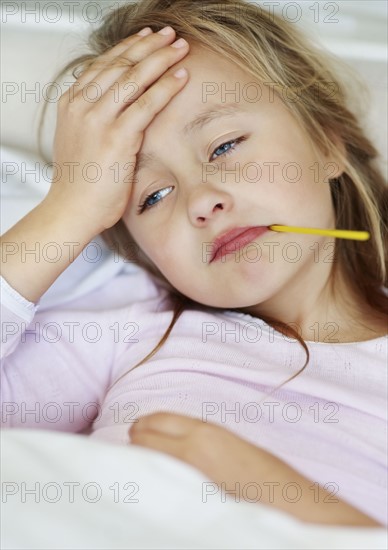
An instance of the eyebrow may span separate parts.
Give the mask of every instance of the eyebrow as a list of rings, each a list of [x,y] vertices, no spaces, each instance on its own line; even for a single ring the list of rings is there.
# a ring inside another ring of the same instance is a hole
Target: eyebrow
[[[137,159],[135,168],[134,173],[134,179],[136,180],[136,177],[139,171],[143,168],[151,164],[155,161],[157,157],[152,153],[148,154],[144,153],[138,153],[137,155]],[[134,181],[135,184],[137,182],[135,181]]]
[[[185,125],[182,132],[185,136],[188,134],[203,128],[206,125],[213,121],[223,117],[235,115],[241,108],[238,104],[233,103],[226,105],[216,105],[215,108],[208,109],[204,111],[197,114],[192,121]]]
[[[226,105],[216,105],[206,110],[199,113],[188,123],[183,127],[182,134],[185,136],[194,132],[197,132],[212,121],[225,117],[232,116],[241,110],[241,106],[235,103]],[[157,156],[152,152],[150,153],[138,153],[134,174],[135,179],[140,170],[151,164],[157,160]]]

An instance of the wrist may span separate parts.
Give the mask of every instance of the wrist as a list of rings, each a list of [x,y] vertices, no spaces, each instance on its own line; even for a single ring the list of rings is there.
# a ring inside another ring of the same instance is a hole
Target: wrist
[[[37,208],[43,220],[51,227],[56,226],[56,233],[61,231],[63,226],[63,234],[66,235],[66,240],[73,240],[78,241],[81,246],[87,244],[104,229],[98,220],[97,216],[93,217],[85,204],[82,205],[75,202],[70,203],[49,192]]]

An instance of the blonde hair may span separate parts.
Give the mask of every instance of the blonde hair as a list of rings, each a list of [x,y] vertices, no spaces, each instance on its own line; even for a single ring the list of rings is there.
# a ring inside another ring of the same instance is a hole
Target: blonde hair
[[[91,65],[95,59],[127,37],[148,26],[155,32],[168,25],[173,27],[177,35],[221,55],[238,65],[257,80],[266,83],[277,83],[273,90],[280,96],[278,89],[302,94],[303,100],[287,101],[287,107],[311,138],[314,147],[325,154],[334,153],[344,171],[337,179],[329,180],[337,228],[369,230],[371,237],[367,245],[358,241],[336,240],[331,282],[339,269],[369,306],[382,316],[386,315],[388,299],[383,290],[387,285],[386,261],[388,205],[386,183],[377,165],[378,152],[360,126],[356,117],[350,110],[346,87],[337,77],[333,68],[335,60],[331,55],[318,49],[294,26],[254,4],[239,0],[205,0],[200,2],[188,0],[143,0],[135,4],[129,3],[107,13],[100,27],[92,31],[89,37],[90,52],[71,61],[55,77],[55,81],[71,70],[75,78]],[[153,263],[136,245],[123,221],[119,220],[113,227],[103,231],[102,236],[106,243],[117,248],[120,254],[146,270],[170,291],[174,306],[174,313],[170,325],[158,344],[135,368],[151,358],[164,343],[182,312],[188,307],[203,307],[182,294],[169,283]],[[296,338],[305,349],[307,358],[301,370],[282,384],[297,376],[309,363],[309,351],[305,342],[291,326],[280,320],[262,316],[263,320],[282,333]],[[334,141],[334,136],[344,145],[343,153]],[[40,137],[45,111],[44,107],[39,132]]]

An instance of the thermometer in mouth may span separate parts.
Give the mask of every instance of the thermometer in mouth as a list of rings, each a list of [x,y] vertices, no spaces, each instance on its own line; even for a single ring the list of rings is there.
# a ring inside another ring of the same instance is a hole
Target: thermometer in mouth
[[[325,230],[327,229],[309,228],[292,226],[278,225],[271,225],[267,228],[273,231],[282,232],[298,233],[318,235],[346,239],[354,240],[363,241],[369,240],[370,236],[369,232],[365,231],[341,230],[331,229]]]

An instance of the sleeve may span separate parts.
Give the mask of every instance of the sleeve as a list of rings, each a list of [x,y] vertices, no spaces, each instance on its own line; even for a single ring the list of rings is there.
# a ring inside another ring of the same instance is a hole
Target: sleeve
[[[111,330],[120,319],[120,313],[128,317],[128,310],[89,311],[75,306],[66,310],[39,311],[39,306],[28,301],[1,277],[1,304],[2,324],[0,381],[1,385],[1,424],[5,427],[17,427],[76,432],[87,429],[101,413],[101,404],[111,380],[112,366],[115,360],[115,354],[120,347],[115,344],[115,331]]]

